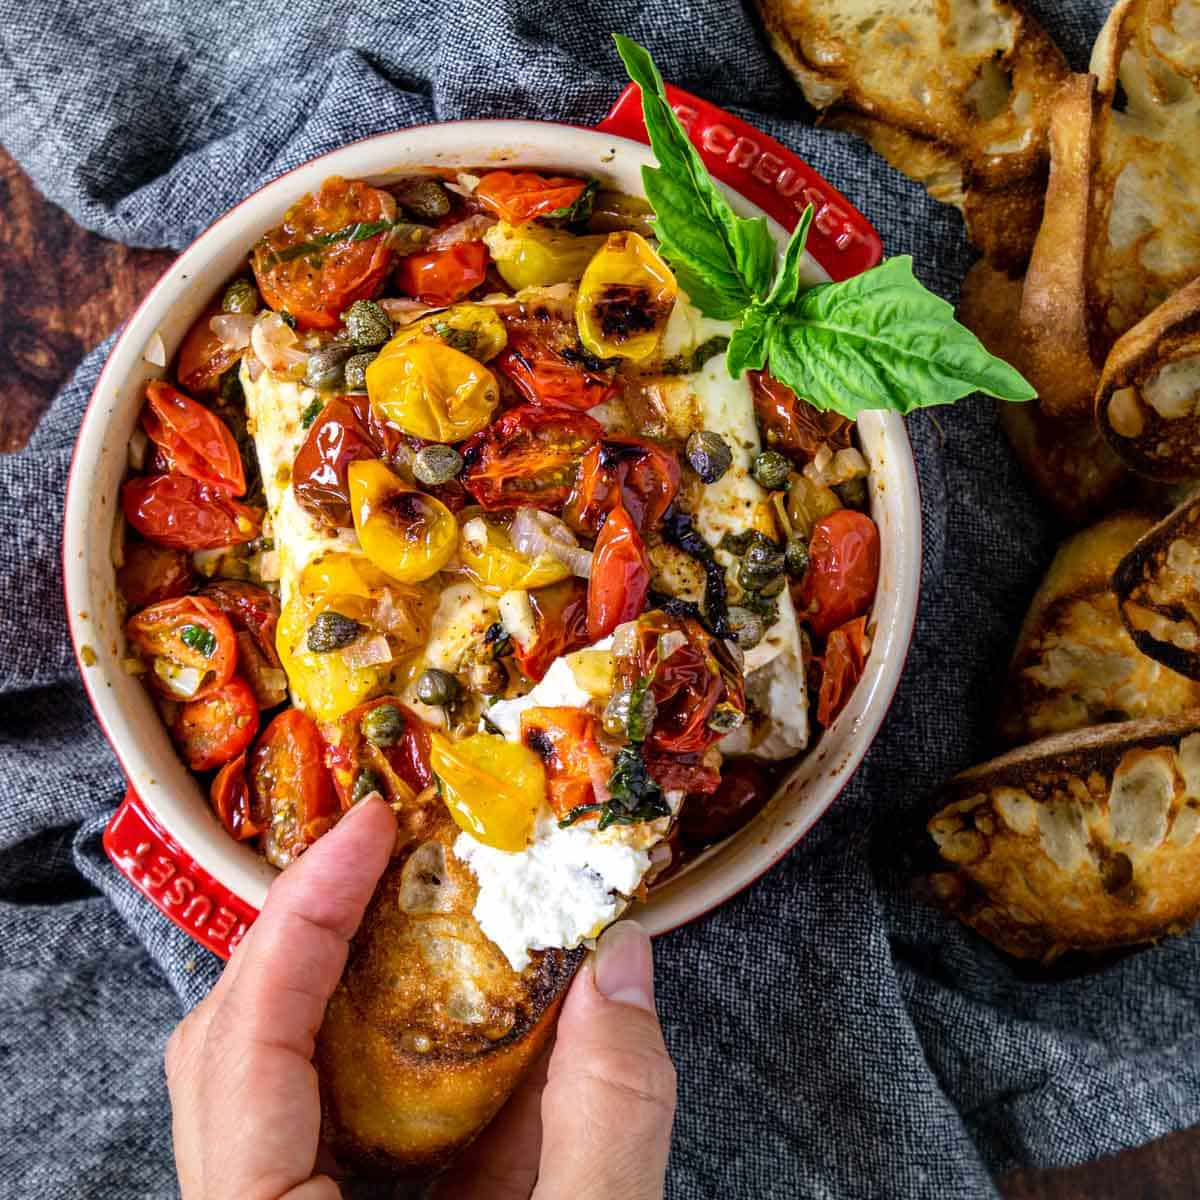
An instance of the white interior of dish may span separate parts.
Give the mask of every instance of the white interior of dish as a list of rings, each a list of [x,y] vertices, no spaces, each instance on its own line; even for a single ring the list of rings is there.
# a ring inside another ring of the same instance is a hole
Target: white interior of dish
[[[140,682],[121,669],[123,647],[110,551],[120,484],[126,471],[127,444],[142,404],[145,382],[165,373],[142,356],[161,337],[167,362],[211,296],[241,265],[256,238],[279,221],[288,206],[331,174],[380,180],[421,167],[464,168],[513,164],[586,172],[624,190],[640,193],[640,167],[653,161],[646,147],[598,132],[536,122],[476,121],[415,128],[364,140],[312,161],[263,188],[213,225],[172,266],[134,314],[102,372],[80,431],[67,496],[64,529],[64,565],[69,622],[81,666],[96,712],[135,790],[166,830],[201,867],[252,905],[260,908],[275,872],[252,848],[233,842],[217,822],[201,789],[183,765]],[[659,888],[636,915],[655,933],[691,920],[740,890],[781,857],[824,812],[853,772],[879,728],[899,680],[915,616],[920,570],[920,513],[911,449],[901,420],[894,414],[870,413],[859,421],[859,435],[872,472],[871,512],[881,528],[882,566],[875,610],[874,644],[864,676],[847,706],[813,752],[799,762],[766,808],[747,826]],[[759,210],[725,188],[736,210],[754,216]],[[772,222],[773,232],[782,245],[787,234]],[[810,259],[812,278],[826,278]]]

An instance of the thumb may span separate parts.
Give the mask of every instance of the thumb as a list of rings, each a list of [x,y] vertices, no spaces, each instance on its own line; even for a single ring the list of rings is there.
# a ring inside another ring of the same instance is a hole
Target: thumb
[[[654,1008],[653,967],[649,936],[639,924],[627,919],[607,929],[600,938],[595,955],[576,978],[562,1008],[542,1106],[543,1142],[538,1183],[533,1200],[605,1200],[616,1195],[626,1200],[662,1200],[676,1096],[676,1079]]]

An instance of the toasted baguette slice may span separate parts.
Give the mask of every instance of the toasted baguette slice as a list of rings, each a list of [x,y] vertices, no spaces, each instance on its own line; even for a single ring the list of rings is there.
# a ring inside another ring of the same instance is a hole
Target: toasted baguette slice
[[[1118,563],[1112,579],[1123,621],[1136,646],[1143,653],[1189,679],[1200,681],[1200,495],[1196,495],[1147,532]]]
[[[917,0],[900,6],[888,0],[756,0],[771,43],[825,123],[859,133],[892,164],[926,186],[934,197],[963,210],[971,238],[995,263],[1017,271],[1027,259],[1038,224],[1047,166],[1045,143],[1049,99],[1068,69],[1052,38],[1017,4],[1008,0]]]
[[[1014,404],[997,402],[1001,423],[1016,457],[1039,494],[1067,521],[1076,526],[1096,517],[1125,477],[1124,468],[1100,435],[1090,415],[1053,418],[1045,415],[1037,402]],[[982,259],[973,264],[964,280],[957,318],[977,335],[987,349],[1028,374],[1026,343],[1018,324],[1023,284]]]
[[[482,934],[472,912],[477,890],[473,874],[450,853],[458,831],[439,802],[440,818],[400,851],[379,886],[352,946],[345,973],[329,1004],[315,1047],[323,1114],[323,1137],[341,1166],[362,1175],[426,1177],[442,1167],[491,1120],[548,1041],[559,1004],[584,951],[539,951],[524,972],[515,973],[500,950]]]
[[[1161,304],[1117,341],[1107,358],[1095,398],[1096,419],[1110,446],[1130,468],[1148,477],[1169,483],[1200,477],[1200,277]]]
[[[1096,952],[1150,941],[1185,929],[1200,913],[1200,710],[1169,719],[1128,722],[1044,739],[976,767],[952,779],[941,792],[942,807],[927,826],[946,867],[929,878],[934,896],[950,911],[1010,955],[1049,961],[1069,950]]]
[[[1200,687],[1140,652],[1123,624],[1112,582],[1112,571],[1153,523],[1152,517],[1120,513],[1072,536],[1062,545],[1035,596],[1022,627],[1012,661],[999,716],[998,731],[1003,745],[1018,745],[1040,737],[1108,722],[1166,716],[1200,704]]]

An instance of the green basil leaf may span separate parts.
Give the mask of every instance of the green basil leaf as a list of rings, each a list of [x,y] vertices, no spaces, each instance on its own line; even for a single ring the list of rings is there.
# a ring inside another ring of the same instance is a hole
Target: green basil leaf
[[[853,420],[862,411],[886,409],[906,414],[918,408],[949,403],[977,391],[1008,401],[1032,400],[1037,393],[1013,367],[989,354],[972,334],[954,320],[952,306],[923,287],[913,276],[911,258],[903,255],[840,283],[819,285],[800,293],[793,305],[774,319],[769,332],[767,354],[773,376],[817,408],[835,411]]]
[[[323,401],[317,398],[310,403],[301,414],[301,427],[306,430],[309,429],[317,417],[323,409]]]
[[[765,302],[766,306],[783,309],[793,304],[800,288],[801,270],[808,235],[814,215],[813,205],[808,203],[792,232],[773,286]]]
[[[680,285],[697,308],[712,318],[734,319],[754,301],[766,297],[774,277],[776,251],[765,218],[738,218],[717,188],[667,102],[662,78],[648,52],[630,39],[614,34],[617,50],[632,80],[640,86],[647,132],[659,166],[643,168],[642,177],[646,195],[655,212],[654,231],[662,251],[675,270]]]
[[[738,379],[746,369],[761,370],[766,363],[771,330],[777,315],[774,311],[763,306],[756,305],[746,311],[741,322],[735,329],[730,341],[726,359],[727,369],[732,378]]]
[[[571,205],[558,208],[542,215],[539,219],[546,221],[559,222],[566,225],[578,224],[587,221],[591,216],[598,187],[596,180],[588,180],[582,192]]]
[[[203,626],[189,623],[182,626],[179,632],[180,640],[189,648],[196,651],[206,658],[211,658],[217,647],[217,638],[210,630]]]

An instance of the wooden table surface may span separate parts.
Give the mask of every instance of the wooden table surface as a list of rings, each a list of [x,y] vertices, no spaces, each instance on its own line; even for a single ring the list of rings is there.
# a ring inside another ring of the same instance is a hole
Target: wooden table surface
[[[43,199],[13,160],[0,147],[0,349],[10,369],[0,373],[0,452],[13,452],[24,445],[43,412],[84,354],[124,320],[174,258],[171,252],[133,250],[86,232],[60,209]],[[1200,1193],[1200,1131],[1199,1126],[1123,1154],[1070,1169],[1014,1172],[1000,1180],[1002,1194],[1011,1200],[1192,1200]]]

